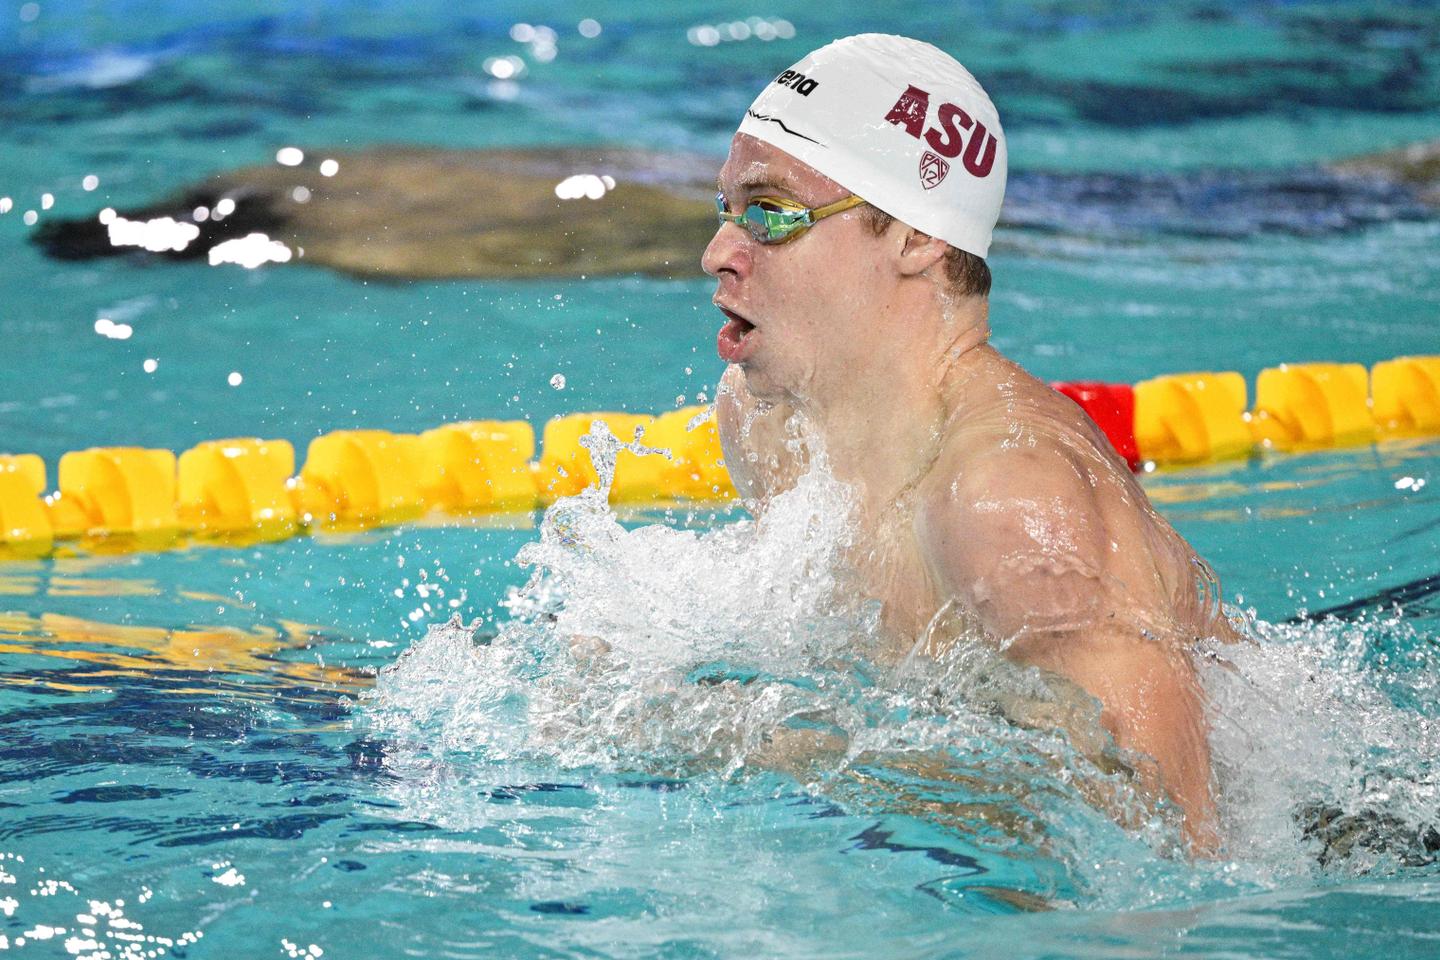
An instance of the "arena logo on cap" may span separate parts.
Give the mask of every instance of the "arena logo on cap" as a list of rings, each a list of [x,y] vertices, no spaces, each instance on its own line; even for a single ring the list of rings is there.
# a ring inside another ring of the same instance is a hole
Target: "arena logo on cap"
[[[792,69],[788,69],[782,73],[775,79],[774,83],[789,87],[803,96],[807,96],[819,85],[818,81],[808,77]]]
[[[974,120],[960,106],[942,101],[937,109],[936,126],[925,129],[930,110],[930,93],[910,84],[884,118],[886,122],[899,126],[916,139],[924,138],[934,152],[926,151],[920,160],[919,174],[922,185],[928,190],[942,182],[950,170],[945,158],[953,159],[963,153],[962,164],[969,173],[978,178],[985,178],[992,171],[996,150],[996,138],[982,123]],[[972,131],[967,145],[962,131]]]

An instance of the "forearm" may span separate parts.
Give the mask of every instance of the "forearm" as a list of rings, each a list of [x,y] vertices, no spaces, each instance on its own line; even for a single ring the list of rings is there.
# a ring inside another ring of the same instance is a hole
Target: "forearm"
[[[1203,692],[1185,651],[1158,638],[1114,636],[1098,632],[1089,636],[1070,636],[1016,641],[1007,651],[1016,661],[1049,670],[1076,684],[1100,704],[1100,723],[1120,749],[1135,759],[1133,763],[1141,788],[1151,799],[1167,799],[1182,812],[1184,834],[1194,853],[1212,853],[1218,844],[1211,761]]]

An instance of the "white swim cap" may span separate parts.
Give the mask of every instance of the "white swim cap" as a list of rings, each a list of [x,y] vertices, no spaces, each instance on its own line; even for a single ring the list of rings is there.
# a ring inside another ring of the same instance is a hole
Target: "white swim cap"
[[[766,87],[749,108],[738,129],[783,150],[908,225],[982,258],[987,255],[1006,185],[1007,151],[996,109],[978,82],[957,60],[928,43],[890,34],[863,34],[837,40],[807,55]]]

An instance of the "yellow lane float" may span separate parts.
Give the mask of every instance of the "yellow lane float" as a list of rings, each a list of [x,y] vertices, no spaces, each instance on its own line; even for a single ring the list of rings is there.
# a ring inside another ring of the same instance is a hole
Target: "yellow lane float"
[[[1248,455],[1254,445],[1250,430],[1245,421],[1247,390],[1244,378],[1237,372],[1198,372],[1164,375],[1135,384],[1135,437],[1140,459],[1160,464],[1190,464]]]
[[[542,455],[535,471],[541,499],[547,504],[562,497],[575,495],[598,482],[598,476],[588,451],[579,441],[589,433],[593,422],[603,422],[621,443],[632,444],[639,437],[642,445],[651,446],[649,431],[655,418],[651,416],[614,412],[572,414],[551,419],[545,426],[542,438]],[[653,457],[638,457],[626,450],[617,456],[616,471],[610,494],[613,501],[624,502],[650,498],[657,488],[651,477],[660,469]]]
[[[422,433],[419,438],[422,457],[420,476],[421,493],[429,504],[453,513],[484,511],[530,511],[538,505],[539,493],[531,463],[535,449],[534,429],[525,421],[471,421],[445,425]]]
[[[295,460],[293,447],[288,441],[241,438],[204,442],[182,453],[178,461],[178,512],[182,523],[196,532],[225,534],[251,532],[267,537],[281,537],[293,534],[297,525],[297,513],[288,484],[294,473]]]
[[[1256,400],[1250,423],[1255,442],[1263,448],[1287,451],[1371,443],[1375,435],[1375,424],[1368,405],[1369,381],[1367,370],[1361,364],[1308,363],[1282,365],[1260,371],[1257,381]]]
[[[42,497],[46,484],[46,469],[41,457],[32,454],[10,456],[0,455],[0,543],[32,545],[43,550],[53,540],[53,527]]]
[[[657,417],[645,441],[653,448],[669,449],[671,456],[670,461],[658,460],[661,497],[701,500],[728,500],[736,495],[728,471],[725,467],[715,417],[704,407],[693,406],[675,410]]]
[[[454,514],[526,511],[579,492],[599,480],[583,439],[599,420],[624,444],[665,451],[667,456],[619,451],[610,496],[617,503],[719,502],[736,496],[723,460],[713,411],[691,406],[655,416],[625,413],[575,413],[546,423],[537,463],[534,427],[524,421],[480,421],[446,424],[416,436],[380,430],[342,430],[313,439],[297,477],[294,450],[287,441],[245,438],[204,442],[176,457],[171,451],[105,447],[69,453],[59,459],[58,491],[45,495],[46,465],[35,454],[0,455],[0,545],[12,556],[47,552],[54,540],[122,534],[118,549],[165,544],[185,530],[213,538],[274,538],[323,526],[362,527],[411,519],[433,510]],[[1139,459],[1160,465],[1194,464],[1253,454],[1256,450],[1299,450],[1367,442],[1379,437],[1440,435],[1440,356],[1412,356],[1377,363],[1370,372],[1358,364],[1317,363],[1283,364],[1259,373],[1254,411],[1247,411],[1247,383],[1239,372],[1177,373],[1156,377],[1134,385],[1134,435]]]
[[[426,505],[420,490],[422,449],[420,437],[381,430],[345,430],[319,436],[310,442],[304,467],[292,485],[296,505],[305,523],[378,524],[411,519],[425,513]]]
[[[55,509],[64,518],[55,525],[58,531],[73,532],[78,517],[84,532],[112,534],[163,534],[179,531],[180,523],[176,507],[176,455],[170,450],[114,446],[67,453],[60,458],[58,472],[59,497],[54,501]]]
[[[1440,435],[1440,356],[1411,356],[1382,362],[1375,365],[1371,376],[1373,403],[1373,416],[1377,429],[1383,434],[1406,435]]]

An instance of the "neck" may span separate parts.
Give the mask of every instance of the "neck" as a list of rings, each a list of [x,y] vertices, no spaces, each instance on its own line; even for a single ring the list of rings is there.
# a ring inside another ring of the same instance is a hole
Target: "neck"
[[[967,385],[995,354],[988,344],[988,312],[985,300],[941,301],[931,289],[929,299],[919,305],[901,302],[877,312],[876,322],[896,331],[866,363],[853,365],[831,391],[822,391],[799,403],[818,432],[836,478],[856,488],[863,511],[882,511],[922,476],[938,454],[948,424],[963,413]]]

